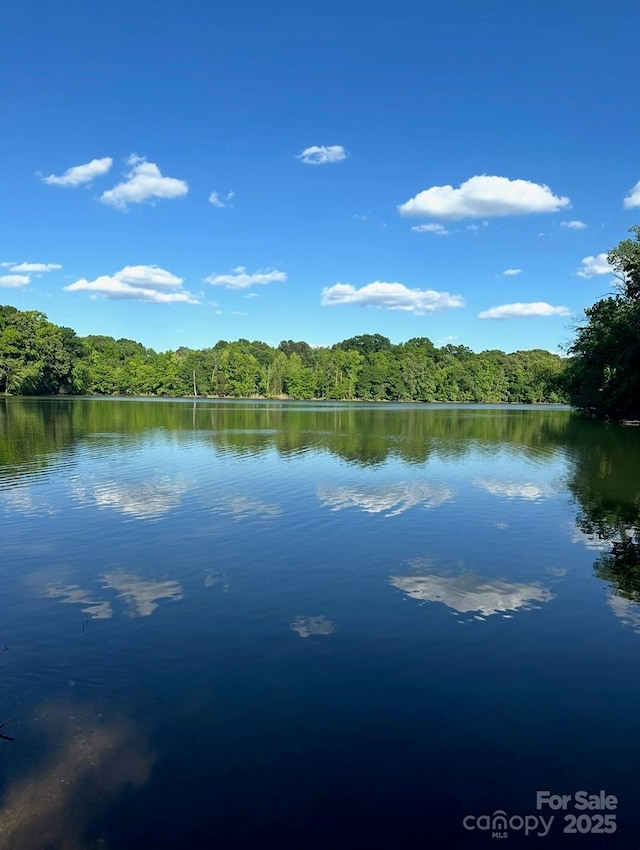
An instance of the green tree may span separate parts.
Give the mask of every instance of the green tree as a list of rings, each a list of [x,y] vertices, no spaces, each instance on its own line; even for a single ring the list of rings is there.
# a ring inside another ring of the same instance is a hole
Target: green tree
[[[283,390],[285,394],[295,399],[310,399],[314,397],[314,378],[312,370],[303,364],[301,357],[294,351],[288,359],[283,374]]]
[[[82,343],[71,329],[58,327],[49,322],[45,314],[38,311],[20,311],[11,307],[3,307],[0,311],[0,380],[4,393],[39,394],[54,394],[74,391],[80,373],[76,370],[74,383],[74,360],[84,355]]]
[[[575,338],[568,350],[572,358],[566,377],[566,382],[572,403],[581,408],[615,419],[640,418],[640,225],[630,229],[636,238],[621,241],[618,246],[609,252],[608,258],[617,279],[618,294],[601,299],[585,311],[586,322],[577,328]]]
[[[260,364],[252,354],[247,351],[243,339],[237,342],[231,343],[223,349],[220,359],[219,369],[224,377],[224,394],[239,398],[245,398],[255,396],[260,378]]]
[[[390,351],[392,347],[390,340],[386,337],[379,334],[363,334],[345,340],[336,344],[333,348],[347,351],[354,350],[365,356],[372,353],[382,351]]]
[[[277,349],[282,352],[288,357],[293,353],[298,354],[305,365],[309,365],[312,359],[312,352],[313,350],[307,342],[303,341],[282,340]]]
[[[608,262],[612,266],[618,282],[618,287],[623,297],[629,300],[637,301],[640,297],[640,225],[636,225],[628,229],[636,238],[623,240],[608,253]]]

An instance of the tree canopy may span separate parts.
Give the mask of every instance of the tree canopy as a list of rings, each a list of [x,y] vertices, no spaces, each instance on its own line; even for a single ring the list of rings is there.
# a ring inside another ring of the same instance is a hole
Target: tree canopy
[[[635,225],[628,230],[635,235],[635,239],[622,240],[617,246],[608,253],[608,262],[613,267],[619,282],[619,287],[623,296],[630,300],[638,300],[640,296],[640,225]]]
[[[629,229],[635,238],[623,240],[608,253],[608,260],[616,279],[617,294],[601,299],[585,310],[586,323],[577,328],[575,339],[568,350],[573,357],[566,374],[568,392],[572,403],[578,407],[612,419],[640,419],[640,225]]]

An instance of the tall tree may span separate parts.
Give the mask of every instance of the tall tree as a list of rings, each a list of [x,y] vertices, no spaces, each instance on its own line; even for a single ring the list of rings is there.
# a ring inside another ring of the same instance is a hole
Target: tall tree
[[[607,256],[617,279],[618,294],[601,299],[585,311],[586,323],[577,328],[576,337],[568,350],[573,358],[567,373],[567,384],[572,403],[580,407],[614,419],[640,418],[640,225],[630,229],[636,238],[623,240]]]
[[[640,225],[636,225],[628,229],[636,238],[623,240],[613,249],[608,254],[608,261],[614,270],[622,296],[630,300],[640,300]]]

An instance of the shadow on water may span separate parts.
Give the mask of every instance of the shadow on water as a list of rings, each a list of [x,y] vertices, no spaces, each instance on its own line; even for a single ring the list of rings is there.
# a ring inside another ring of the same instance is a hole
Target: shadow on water
[[[0,806],[0,850],[46,850],[53,847],[67,850],[95,850],[107,847],[102,838],[92,834],[92,822],[129,787],[141,786],[149,780],[154,759],[138,728],[125,716],[103,716],[96,705],[83,705],[66,701],[53,701],[42,704],[20,728],[20,741],[25,749],[42,752],[36,764],[23,765],[3,790]]]

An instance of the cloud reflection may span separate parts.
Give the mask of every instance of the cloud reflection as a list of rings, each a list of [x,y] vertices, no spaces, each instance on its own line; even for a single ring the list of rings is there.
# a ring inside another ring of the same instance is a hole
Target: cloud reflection
[[[211,502],[209,506],[214,512],[225,516],[229,516],[236,520],[242,520],[251,517],[267,519],[276,517],[281,515],[282,510],[279,504],[267,503],[263,501],[242,496],[228,496]]]
[[[59,586],[49,585],[46,590],[46,594],[52,598],[58,598],[61,602],[68,603],[76,603],[84,605],[82,612],[93,618],[100,619],[108,619],[112,617],[113,612],[109,601],[94,600],[90,591],[81,588],[77,585]]]
[[[0,490],[0,502],[6,510],[17,513],[30,516],[45,515],[53,516],[59,512],[48,500],[41,495],[35,493],[33,488],[26,484],[17,484]]]
[[[142,617],[151,615],[158,606],[159,601],[164,600],[177,601],[183,598],[183,590],[181,585],[174,580],[156,581],[142,578],[123,569],[118,569],[102,576],[103,587],[119,590],[119,598],[123,599],[127,605],[131,617],[137,616]]]
[[[117,597],[124,602],[129,617],[146,617],[152,614],[163,600],[177,601],[183,598],[183,588],[177,581],[171,580],[158,581],[142,577],[123,568],[118,568],[104,574],[100,577],[102,589],[106,591],[112,590],[117,591]],[[31,575],[31,581],[42,594],[63,603],[80,604],[82,612],[92,619],[110,619],[114,616],[113,603],[102,593],[86,589],[75,583],[59,583],[47,582],[43,572]],[[222,579],[216,577],[211,583]]]
[[[225,572],[214,574],[208,571],[204,574],[204,583],[205,587],[210,587],[219,586],[226,594],[229,590],[229,584]]]
[[[555,488],[546,483],[520,482],[508,482],[496,480],[484,479],[477,479],[473,481],[473,485],[477,487],[485,490],[493,495],[502,496],[508,498],[519,498],[529,500],[538,500],[552,496],[557,492]]]
[[[480,577],[469,571],[456,577],[435,575],[401,576],[392,576],[389,580],[392,585],[416,600],[442,603],[451,609],[462,614],[478,613],[486,617],[496,614],[520,610],[529,610],[536,603],[547,602],[554,598],[551,591],[539,585],[510,582],[500,579]]]
[[[577,526],[572,526],[571,530],[572,534],[572,543],[582,543],[587,549],[595,551],[606,551],[610,550],[610,542],[598,537],[596,533],[590,534],[584,531]]]
[[[306,638],[312,635],[329,635],[335,631],[335,624],[323,615],[315,617],[308,617],[298,616],[291,622],[290,627],[302,638]]]
[[[640,634],[640,604],[625,598],[612,592],[607,599],[607,603],[613,612],[621,621],[623,625],[631,627],[634,632]]]
[[[368,513],[383,513],[388,517],[398,515],[415,506],[421,504],[426,508],[436,507],[453,498],[453,491],[447,487],[420,482],[407,483],[402,482],[394,484],[378,485],[339,486],[317,485],[317,496],[324,505],[335,511],[356,507]]]
[[[168,513],[179,505],[183,495],[187,492],[189,485],[185,479],[173,480],[168,477],[159,477],[133,483],[106,482],[85,486],[76,483],[73,493],[82,502],[93,502],[100,508],[110,508],[140,520],[156,519]]]

